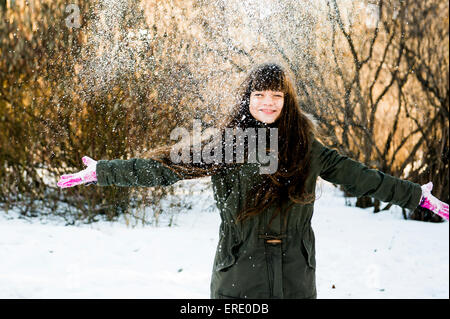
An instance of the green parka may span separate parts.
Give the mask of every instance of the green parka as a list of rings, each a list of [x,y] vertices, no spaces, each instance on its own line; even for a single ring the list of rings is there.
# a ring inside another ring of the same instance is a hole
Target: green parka
[[[253,185],[260,182],[259,163],[247,163],[232,169],[224,169],[211,177],[215,199],[220,212],[221,219],[219,239],[211,279],[211,298],[316,298],[315,262],[315,240],[311,222],[314,208],[313,204],[304,205],[294,204],[284,219],[279,213],[268,228],[269,221],[275,209],[271,207],[257,216],[243,223],[235,223],[236,217],[246,200],[246,195]],[[356,196],[367,195],[385,202],[389,202],[411,210],[418,206],[422,191],[419,184],[397,178],[366,166],[324,146],[319,140],[313,139],[312,144],[311,172],[306,182],[306,192],[314,193],[318,176],[329,182],[343,185],[347,191]],[[170,185],[184,178],[158,161],[151,159],[132,159],[128,160],[99,160],[97,165],[98,186],[116,185],[121,186],[143,186]],[[285,202],[283,208],[290,204]]]

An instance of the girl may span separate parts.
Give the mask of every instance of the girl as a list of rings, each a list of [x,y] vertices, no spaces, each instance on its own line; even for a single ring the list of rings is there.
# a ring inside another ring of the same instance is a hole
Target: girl
[[[87,168],[76,174],[62,175],[58,185],[63,188],[82,184],[95,183],[100,186],[141,186],[170,185],[182,179],[211,176],[214,194],[221,217],[220,234],[211,281],[211,298],[316,298],[315,265],[315,241],[311,223],[314,208],[316,181],[318,176],[334,184],[342,184],[346,190],[356,196],[366,195],[413,210],[420,204],[448,220],[448,206],[431,195],[432,182],[422,186],[409,181],[402,180],[366,166],[324,146],[318,139],[319,135],[314,120],[300,108],[293,83],[283,68],[276,64],[268,63],[257,66],[251,71],[241,86],[237,102],[229,118],[221,125],[219,142],[229,147],[222,134],[225,129],[278,129],[278,166],[276,172],[271,174],[259,174],[260,161],[250,162],[247,157],[252,151],[248,136],[244,140],[244,150],[247,155],[243,163],[221,161],[210,163],[193,161],[194,154],[190,152],[188,161],[174,163],[170,156],[171,146],[155,150],[149,159],[111,160],[95,161],[85,156],[83,161]],[[233,138],[233,150],[237,150],[237,139]],[[255,130],[260,136],[264,130]]]

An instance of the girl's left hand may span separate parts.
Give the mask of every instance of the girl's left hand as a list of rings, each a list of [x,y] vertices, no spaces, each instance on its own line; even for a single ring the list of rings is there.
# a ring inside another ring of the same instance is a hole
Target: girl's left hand
[[[441,201],[435,197],[431,194],[431,191],[433,187],[433,184],[434,183],[430,182],[426,184],[421,186],[422,190],[422,197],[419,205],[425,208],[430,210],[441,217],[447,220],[449,220],[449,205],[446,203]]]

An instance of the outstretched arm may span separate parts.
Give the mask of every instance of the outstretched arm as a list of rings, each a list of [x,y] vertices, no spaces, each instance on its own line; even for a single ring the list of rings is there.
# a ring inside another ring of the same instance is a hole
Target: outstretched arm
[[[97,164],[97,170],[98,186],[107,186],[112,185],[128,187],[133,186],[141,186],[145,187],[160,186],[168,186],[182,179],[182,175],[178,174],[162,163],[153,159],[144,159],[135,158],[127,160],[100,160]]]
[[[385,202],[390,202],[399,206],[413,210],[419,205],[432,211],[436,214],[447,220],[449,219],[449,205],[439,200],[430,193],[433,186],[431,182],[421,186],[418,184],[405,180],[400,179],[375,169],[371,169],[361,163],[339,154],[336,150],[330,149],[326,147],[318,141],[316,139],[313,143],[313,152],[319,157],[321,165],[320,175],[323,179],[333,183],[340,184],[350,193],[356,196],[370,196]]]
[[[62,188],[71,187],[82,184],[96,183],[100,186],[106,186],[113,185],[126,187],[137,186],[149,187],[157,185],[166,186],[170,185],[183,178],[162,163],[153,159],[139,159],[135,158],[128,160],[103,160],[95,161],[85,155],[82,159],[87,168],[75,174],[62,175],[57,185]]]
[[[321,169],[319,174],[323,179],[333,183],[343,185],[346,191],[356,196],[370,196],[385,202],[390,202],[405,208],[413,210],[419,205],[421,198],[422,190],[420,185],[409,181],[400,179],[375,169],[371,169],[361,163],[340,154],[335,150],[326,147],[318,141],[314,139],[313,146],[313,152],[318,156],[321,165]]]

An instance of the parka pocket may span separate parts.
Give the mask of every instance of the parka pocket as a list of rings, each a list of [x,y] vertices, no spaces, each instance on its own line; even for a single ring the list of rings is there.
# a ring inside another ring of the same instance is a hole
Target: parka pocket
[[[218,253],[218,259],[217,264],[215,267],[215,271],[225,272],[229,270],[236,262],[238,256],[238,252],[242,242],[235,241],[230,238],[224,238],[221,242],[220,246]]]
[[[315,253],[314,248],[312,243],[304,238],[303,237],[302,244],[302,250],[308,266],[314,269],[316,268],[315,257]]]

